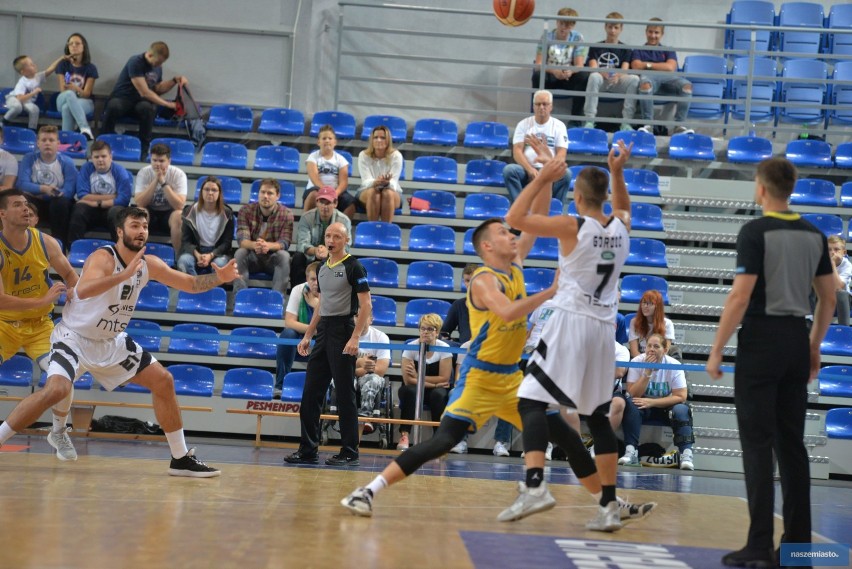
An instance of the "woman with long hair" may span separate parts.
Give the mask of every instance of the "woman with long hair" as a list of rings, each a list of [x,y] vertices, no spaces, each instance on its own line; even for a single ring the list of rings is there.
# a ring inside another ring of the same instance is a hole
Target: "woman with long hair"
[[[383,124],[373,129],[366,149],[360,152],[358,159],[359,171],[363,183],[356,193],[356,198],[366,207],[368,221],[392,221],[395,210],[401,206],[401,199],[402,189],[399,184],[403,163],[403,158],[400,152],[394,149],[390,130]]]
[[[235,217],[231,208],[224,204],[221,180],[213,176],[208,176],[202,185],[198,201],[190,206],[186,206],[182,222],[181,248],[177,263],[178,270],[194,276],[201,272],[212,272],[211,263],[221,267],[228,263],[232,255],[232,243],[234,232]]]
[[[656,290],[647,290],[640,299],[639,308],[629,327],[628,337],[630,356],[634,358],[644,352],[648,337],[654,333],[662,334],[671,344],[675,339],[675,330],[672,321],[665,317],[664,304],[662,294]]]
[[[63,60],[56,68],[59,94],[56,101],[56,105],[62,116],[62,131],[72,131],[77,127],[89,140],[93,140],[93,135],[86,116],[94,111],[93,92],[95,80],[99,77],[97,67],[92,63],[88,43],[83,34],[75,33],[68,37],[64,50],[67,59]]]

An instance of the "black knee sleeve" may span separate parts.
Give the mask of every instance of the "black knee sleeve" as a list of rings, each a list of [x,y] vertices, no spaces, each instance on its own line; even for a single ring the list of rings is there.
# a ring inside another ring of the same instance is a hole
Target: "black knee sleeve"
[[[591,415],[587,416],[586,421],[594,441],[595,453],[599,455],[614,453],[618,453],[618,442],[608,418],[605,413],[608,412],[609,402],[594,411]]]
[[[567,456],[568,461],[576,476],[581,479],[588,477],[596,472],[595,462],[584,445],[580,436],[571,426],[567,424],[561,414],[555,413],[547,415],[547,419],[551,441],[563,449]]]
[[[547,410],[547,403],[523,398],[521,398],[518,405],[518,409],[522,422],[523,430],[522,434],[524,451],[527,452],[536,451],[545,452],[549,438],[548,425],[546,412]]]
[[[396,461],[406,476],[413,474],[418,468],[430,460],[438,458],[446,454],[463,439],[470,425],[468,422],[448,417],[444,417],[434,435],[428,440],[421,444],[416,444],[399,456]]]

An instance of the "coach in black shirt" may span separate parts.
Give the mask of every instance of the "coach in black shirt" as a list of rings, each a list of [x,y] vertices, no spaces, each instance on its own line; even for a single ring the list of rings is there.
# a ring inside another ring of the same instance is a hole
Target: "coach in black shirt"
[[[807,384],[817,376],[820,366],[820,346],[833,316],[835,305],[833,274],[825,238],[819,230],[788,209],[788,201],[797,177],[795,166],[783,157],[762,161],[757,167],[755,202],[763,208],[764,216],[744,224],[738,237],[736,274],[706,366],[708,374],[715,380],[721,378],[722,350],[738,324],[743,321],[738,337],[734,385],[739,434],[741,442],[750,520],[746,547],[723,556],[722,563],[729,566],[776,567],[778,555],[773,540],[774,489],[773,474],[773,449],[778,460],[783,498],[784,541],[790,543],[811,543],[809,456],[803,442],[807,400]],[[809,335],[805,317],[810,313],[809,294],[813,286],[818,299]]]
[[[317,464],[320,433],[320,416],[330,381],[335,378],[342,444],[341,452],[325,461],[328,466],[359,466],[358,446],[359,440],[355,387],[355,364],[359,348],[360,336],[367,327],[372,310],[370,292],[365,269],[361,263],[345,251],[350,237],[343,223],[336,222],[329,225],[325,232],[325,244],[329,253],[328,260],[319,267],[318,275],[319,304],[297,349],[302,356],[310,355],[307,365],[306,381],[300,408],[301,438],[299,449],[284,460],[292,464]],[[310,340],[317,333],[315,346],[310,350]]]

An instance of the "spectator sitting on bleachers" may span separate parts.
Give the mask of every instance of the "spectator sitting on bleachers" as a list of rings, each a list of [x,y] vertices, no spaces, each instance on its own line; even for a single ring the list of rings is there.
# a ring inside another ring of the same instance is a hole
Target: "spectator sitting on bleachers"
[[[46,77],[52,74],[65,56],[60,57],[40,73],[37,66],[29,56],[21,55],[14,59],[13,63],[15,71],[21,75],[13,89],[6,96],[5,104],[7,111],[0,121],[0,129],[4,122],[10,121],[17,117],[25,110],[28,114],[28,128],[35,130],[38,126],[40,110],[35,100],[42,91],[41,87]]]
[[[29,194],[29,198],[37,204],[41,218],[47,219],[52,236],[61,241],[66,249],[70,246],[67,238],[69,214],[71,210],[73,197],[76,191],[77,171],[72,159],[65,155],[58,153],[58,128],[52,125],[45,125],[39,129],[37,141],[37,150],[24,156],[20,163],[19,174],[16,184],[18,188]]]
[[[638,310],[629,327],[628,336],[629,349],[631,358],[635,358],[645,351],[646,343],[650,335],[655,333],[663,335],[671,344],[675,339],[675,330],[672,321],[665,316],[663,298],[661,293],[656,290],[647,290],[641,297]]]
[[[449,347],[447,343],[437,339],[443,322],[438,314],[430,313],[422,316],[419,322],[419,338],[407,342],[415,349],[403,351],[401,361],[403,384],[398,391],[401,420],[414,420],[417,388],[419,360],[419,344],[424,343],[435,346]],[[426,354],[423,401],[428,403],[433,421],[439,421],[447,404],[451,387],[452,367],[452,352],[430,352],[427,347]],[[409,434],[412,426],[404,423],[400,428],[400,439],[396,450],[406,450],[410,447]]]
[[[238,211],[237,238],[239,247],[235,254],[240,277],[234,281],[233,286],[235,293],[245,288],[250,272],[259,271],[272,274],[272,288],[285,295],[289,284],[290,272],[290,256],[288,251],[293,235],[294,216],[290,210],[278,201],[280,194],[280,183],[271,177],[261,180],[258,192],[258,201],[245,205]]]
[[[13,188],[16,182],[18,173],[18,162],[15,156],[5,150],[0,148],[0,191]],[[3,144],[3,131],[0,127],[0,147]]]
[[[585,128],[595,128],[594,118],[598,115],[598,94],[601,90],[606,93],[619,93],[629,95],[635,95],[638,90],[639,76],[613,70],[618,69],[625,70],[629,69],[632,61],[632,50],[624,47],[590,47],[587,67],[608,69],[604,72],[594,72],[590,74],[586,88],[586,99],[583,111],[586,118]],[[635,113],[636,99],[632,97],[626,97],[623,102],[622,117],[623,121],[618,130],[627,131],[634,130],[630,123]],[[599,42],[619,46],[624,44],[618,39],[623,29],[623,23],[607,22],[604,26],[607,38]],[[620,12],[612,12],[606,15],[606,19],[624,19]]]
[[[463,344],[469,341],[471,334],[468,309],[466,303],[467,297],[464,295],[452,303],[441,328],[440,337],[443,340],[449,341],[453,332],[458,328],[458,343]],[[464,268],[462,272],[462,278],[464,285],[466,291],[473,273],[479,265],[472,263],[468,263]]]
[[[355,197],[347,191],[349,182],[348,178],[349,162],[340,154],[335,152],[336,138],[333,127],[329,125],[323,125],[319,130],[318,139],[320,148],[309,155],[306,160],[306,166],[308,177],[308,181],[303,198],[303,211],[307,211],[316,207],[317,191],[321,188],[328,186],[336,190],[337,206],[350,219],[355,212]]]
[[[846,255],[846,243],[844,239],[838,235],[832,235],[827,238],[829,254],[837,275],[836,308],[837,319],[839,324],[848,326],[850,323],[850,280],[852,280],[852,265]]]
[[[76,190],[77,201],[73,206],[68,232],[69,245],[78,239],[84,238],[86,231],[93,227],[100,227],[108,229],[112,242],[117,239],[114,221],[119,211],[129,205],[133,186],[133,176],[121,165],[113,161],[111,148],[107,142],[99,140],[92,143],[90,148],[91,159],[82,166],[77,177]]]
[[[194,276],[201,272],[206,273],[212,271],[211,263],[223,268],[232,257],[232,244],[235,222],[234,214],[230,207],[224,203],[221,180],[213,176],[208,176],[203,183],[198,201],[191,206],[186,206],[182,221],[181,246],[177,264],[178,270]]]
[[[384,124],[374,128],[370,136],[367,148],[359,153],[358,162],[362,183],[356,194],[356,198],[365,206],[368,221],[379,221],[392,222],[395,210],[401,207],[401,199],[402,189],[399,183],[403,165],[403,158],[400,152],[394,149],[390,131]]]
[[[640,433],[643,419],[652,418],[669,421],[674,434],[673,440],[680,452],[680,469],[685,470],[694,470],[692,448],[694,440],[691,410],[686,402],[687,398],[687,383],[683,370],[639,368],[630,368],[627,377],[627,390],[629,395],[624,412],[623,426],[626,448],[625,455],[618,460],[618,464],[638,466],[639,462],[638,451]],[[668,341],[660,333],[652,333],[648,339],[645,353],[633,358],[632,362],[679,364],[677,360],[667,355]]]
[[[535,137],[545,142],[553,157],[560,161],[564,161],[567,153],[567,128],[563,122],[551,116],[553,104],[553,95],[548,90],[536,91],[533,99],[534,115],[519,122],[514,132],[512,153],[515,163],[506,165],[503,171],[504,181],[511,201],[514,201],[521,191],[538,173],[542,166],[537,160],[537,154],[527,141],[527,137]],[[567,171],[563,179],[552,184],[552,196],[563,202],[571,179]]]
[[[105,108],[102,133],[115,133],[115,123],[121,118],[128,115],[135,116],[139,122],[139,137],[141,141],[143,158],[147,153],[153,136],[153,127],[158,105],[171,109],[176,109],[175,103],[160,97],[178,85],[187,85],[189,81],[183,76],[177,75],[170,79],[163,80],[162,66],[169,57],[169,49],[166,43],[158,41],[151,44],[146,52],[130,57],[121,71]]]
[[[92,98],[95,81],[99,76],[97,68],[91,61],[87,40],[80,33],[74,33],[67,39],[64,52],[68,59],[61,61],[56,70],[59,93],[56,100],[56,106],[62,117],[62,131],[73,131],[77,126],[80,132],[90,141],[94,138],[86,116],[94,111],[94,103]]]
[[[356,362],[355,376],[358,383],[361,398],[358,415],[364,417],[370,417],[374,415],[381,391],[385,384],[385,378],[391,359],[391,351],[387,348],[365,348],[362,343],[391,344],[388,335],[372,326],[373,318],[371,313],[368,326],[360,337],[359,353]],[[371,434],[374,430],[373,423],[367,422],[363,424],[363,434]]]
[[[692,83],[680,76],[666,77],[660,74],[640,76],[640,80],[638,92],[642,95],[654,95],[659,94],[677,96],[684,98],[676,103],[676,110],[674,119],[678,124],[670,134],[692,133],[692,130],[684,126],[689,108],[692,94]],[[635,49],[632,55],[631,68],[635,70],[676,72],[678,68],[677,56],[675,51],[667,49],[663,50],[653,49]],[[660,41],[664,33],[664,26],[653,24],[646,25],[646,46],[653,47],[661,47]],[[654,102],[651,98],[639,100],[641,118],[646,121],[654,120]],[[653,135],[655,130],[653,126],[647,124],[640,129]],[[651,18],[650,22],[660,22],[660,18]]]
[[[293,286],[285,308],[284,327],[279,335],[280,339],[300,340],[307,329],[314,311],[319,303],[319,298],[317,286],[317,272],[320,266],[320,262],[313,262],[306,267],[306,282]],[[279,344],[277,348],[276,363],[276,376],[273,393],[274,398],[280,397],[284,378],[291,371],[296,354],[296,344]]]
[[[328,251],[325,245],[325,231],[330,224],[337,222],[342,223],[351,235],[352,230],[350,218],[336,208],[338,195],[334,188],[330,186],[324,186],[316,193],[315,208],[304,212],[297,224],[296,249],[292,256],[291,263],[290,279],[293,286],[300,284],[305,281],[305,268],[308,262],[317,261],[324,262],[328,257]]]
[[[135,200],[136,205],[147,210],[149,215],[149,230],[151,234],[170,236],[170,241],[175,251],[180,250],[182,218],[182,212],[187,196],[187,175],[180,169],[171,165],[171,148],[165,144],[155,144],[150,151],[150,165],[144,167],[137,173],[135,187]]]

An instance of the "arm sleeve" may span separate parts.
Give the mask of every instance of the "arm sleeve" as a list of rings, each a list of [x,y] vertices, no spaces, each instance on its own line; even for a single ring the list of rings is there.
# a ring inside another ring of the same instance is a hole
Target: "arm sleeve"
[[[24,192],[36,195],[40,194],[40,185],[32,181],[32,170],[33,164],[36,158],[35,153],[31,153],[24,156],[20,163],[19,174],[16,183],[16,187]]]
[[[365,292],[369,292],[370,288],[367,279],[366,271],[360,261],[357,261],[351,265],[349,277],[349,281],[357,293]]]
[[[360,151],[358,158],[358,164],[359,174],[362,180],[361,188],[367,188],[372,186],[375,182],[375,176],[371,168],[371,161],[364,151]]]
[[[666,339],[673,341],[675,340],[675,330],[673,322],[669,319],[665,317],[665,335]]]
[[[817,266],[816,275],[817,276],[828,274],[833,272],[832,263],[828,252],[827,241],[826,237],[823,234],[822,239],[823,248],[822,246],[822,254],[819,262]]]
[[[287,250],[292,242],[293,235],[294,217],[292,213],[287,207],[280,206],[284,208],[283,217],[284,215],[284,221],[281,227],[281,231],[276,241],[280,244],[283,250]]]
[[[238,243],[244,240],[251,240],[250,228],[248,214],[249,216],[249,207],[243,207],[238,211],[237,232],[237,238]]]
[[[402,190],[399,182],[402,170],[403,162],[402,154],[396,149],[391,156],[391,184],[396,191],[401,193]]]
[[[117,206],[127,207],[130,202],[133,189],[133,178],[129,171],[122,166],[113,164],[113,175],[116,182],[116,196],[114,200],[114,205]]]
[[[755,231],[753,224],[745,224],[738,235],[736,248],[737,252],[736,270],[736,274],[749,274],[756,275],[761,274],[763,261],[764,245],[759,233]]]
[[[299,311],[299,304],[302,298],[304,290],[304,285],[296,285],[291,291],[290,295],[289,295],[287,304],[285,308],[285,313],[289,313],[298,317]]]
[[[234,216],[230,215],[226,219],[224,230],[216,244],[213,252],[214,256],[231,255],[232,251],[232,237],[234,234]]]
[[[77,175],[76,190],[76,195],[78,200],[89,194],[91,191],[90,182],[90,178],[93,167],[90,162],[86,162],[81,168]],[[114,178],[117,173],[114,169]],[[118,185],[118,180],[116,176],[116,182]]]
[[[297,225],[296,251],[306,254],[307,249],[314,245],[311,242],[311,233],[307,215],[303,214]]]
[[[634,368],[632,367],[628,369],[627,379],[626,377],[627,383],[633,383],[637,381],[645,368]],[[644,354],[640,354],[640,355],[632,359],[631,362],[644,362]]]
[[[567,148],[568,146],[567,127],[562,121],[556,120],[556,126],[554,130],[554,140],[555,148]]]
[[[142,193],[150,182],[150,178],[153,174],[153,168],[145,167],[138,171],[136,176],[134,194],[135,195]]]
[[[73,199],[75,194],[78,172],[72,159],[61,153],[59,157],[63,173],[64,181],[61,190],[64,197],[71,199]]]
[[[390,349],[386,348],[378,348],[376,354],[377,360],[383,360],[383,359],[391,361],[391,353]],[[382,332],[380,332],[376,343],[380,343],[391,344],[388,336]]]

